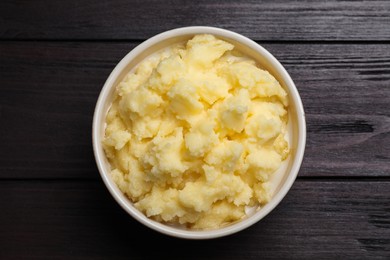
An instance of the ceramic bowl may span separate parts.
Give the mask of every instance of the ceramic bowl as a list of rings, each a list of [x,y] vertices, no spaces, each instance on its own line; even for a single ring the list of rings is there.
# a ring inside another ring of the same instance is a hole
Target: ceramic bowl
[[[121,207],[131,216],[148,227],[164,234],[181,238],[194,239],[210,239],[229,235],[240,231],[258,222],[273,210],[285,196],[295,181],[303,158],[306,140],[306,129],[305,116],[300,96],[293,81],[285,69],[276,58],[260,45],[248,38],[232,31],[211,27],[197,27],[187,27],[170,30],[157,35],[140,44],[126,55],[117,65],[109,76],[102,89],[97,102],[94,114],[92,134],[94,155],[101,177],[110,193]],[[221,228],[213,230],[201,231],[172,226],[157,222],[147,217],[135,207],[131,201],[121,192],[110,176],[110,165],[103,150],[102,143],[105,127],[105,118],[113,99],[116,85],[122,80],[127,73],[145,58],[157,51],[177,43],[186,41],[198,34],[211,34],[235,45],[235,48],[256,61],[260,67],[269,71],[280,83],[287,92],[289,97],[289,105],[288,110],[289,116],[288,135],[290,150],[289,158],[284,162],[284,166],[275,174],[271,181],[274,187],[273,197],[267,204],[249,214],[246,218]]]

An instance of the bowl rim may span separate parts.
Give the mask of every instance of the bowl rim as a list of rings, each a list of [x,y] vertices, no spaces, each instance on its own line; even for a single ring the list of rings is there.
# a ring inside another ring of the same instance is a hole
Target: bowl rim
[[[121,207],[136,220],[148,227],[163,234],[186,239],[208,239],[221,237],[233,234],[247,228],[260,220],[270,213],[281,201],[287,194],[294,182],[298,174],[303,158],[306,142],[306,125],[304,109],[299,93],[293,81],[288,73],[278,60],[269,52],[263,47],[252,40],[242,35],[232,31],[215,27],[205,26],[189,26],[166,31],[156,35],[141,43],[132,50],[118,63],[110,74],[103,86],[98,98],[94,112],[92,127],[92,141],[95,160],[102,180],[112,196]],[[104,122],[105,117],[104,104],[115,81],[125,66],[133,59],[152,46],[162,41],[167,39],[185,35],[195,35],[197,34],[209,34],[232,39],[248,47],[263,56],[280,75],[289,91],[296,108],[298,122],[298,142],[294,160],[290,171],[285,181],[279,191],[272,197],[271,201],[262,207],[262,210],[256,213],[252,216],[233,224],[219,229],[212,230],[196,231],[184,230],[169,226],[155,221],[147,217],[132,205],[117,188],[105,170],[104,163],[105,154],[102,148],[99,123]]]

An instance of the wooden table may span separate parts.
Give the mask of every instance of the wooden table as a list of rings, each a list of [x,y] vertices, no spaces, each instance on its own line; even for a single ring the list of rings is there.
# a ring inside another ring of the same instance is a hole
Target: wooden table
[[[384,1],[242,1],[200,1],[52,0],[13,1],[1,0],[0,5],[0,259],[45,258],[131,258],[152,257],[241,259],[246,258],[294,258],[298,259],[349,258],[390,258],[390,1]],[[115,203],[100,179],[93,156],[91,144],[91,126],[94,107],[103,83],[119,60],[143,40],[168,29],[191,25],[211,25],[232,30],[254,39],[277,57],[291,74],[301,94],[307,117],[308,136],[305,158],[296,183],[281,204],[262,221],[240,233],[224,238],[207,241],[193,241],[171,238],[152,231],[132,219]],[[151,250],[144,251],[142,245],[148,245]]]

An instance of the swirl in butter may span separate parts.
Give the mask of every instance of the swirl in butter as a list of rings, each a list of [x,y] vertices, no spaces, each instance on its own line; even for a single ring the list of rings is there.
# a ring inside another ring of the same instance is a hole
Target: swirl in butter
[[[128,74],[117,87],[116,96],[106,118],[105,136],[103,146],[112,168],[112,177],[119,188],[134,204],[141,212],[155,220],[171,224],[180,224],[192,229],[215,229],[245,217],[245,208],[267,203],[271,196],[267,188],[269,178],[287,157],[289,152],[288,143],[285,139],[286,134],[288,97],[286,92],[270,73],[257,67],[254,61],[234,50],[234,45],[210,35],[197,35],[189,41],[161,51],[147,58]]]

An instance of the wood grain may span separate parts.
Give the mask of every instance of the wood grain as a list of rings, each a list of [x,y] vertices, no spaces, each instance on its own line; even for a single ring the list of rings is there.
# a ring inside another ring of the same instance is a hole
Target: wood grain
[[[0,4],[0,38],[5,39],[120,39],[145,39],[169,29],[186,26],[205,25],[220,27],[236,31],[257,40],[268,40],[275,41],[298,40],[306,41],[315,40],[323,41],[336,40],[358,41],[357,40],[371,41],[390,40],[390,1],[385,1],[290,1],[286,0],[268,1],[236,1],[232,0],[224,1],[187,1],[173,0],[167,1],[145,0],[132,1],[122,0],[104,0],[100,1],[86,0],[70,0],[66,1],[56,0],[49,1],[45,0],[23,1],[3,0]]]
[[[100,90],[110,72],[121,58],[137,44],[131,43],[2,42],[0,46],[0,119],[4,127],[0,127],[0,178],[81,178],[94,179],[98,178],[91,147],[91,130],[93,110]],[[337,44],[264,44],[283,63],[295,81],[302,97],[307,116],[308,135],[306,153],[300,176],[335,176],[339,177],[368,176],[390,176],[389,156],[390,152],[390,142],[390,45],[374,44],[341,45]]]
[[[111,259],[187,258],[192,259],[390,259],[390,1],[382,0],[364,1],[360,0],[300,1],[276,0],[272,1],[234,0],[199,1],[175,0],[164,1],[150,0],[50,0],[1,0],[0,8],[0,259],[72,259],[76,258]],[[179,240],[159,234],[141,225],[122,210],[107,191],[99,177],[93,157],[91,142],[92,115],[99,92],[109,74],[121,58],[143,40],[166,30],[192,25],[208,25],[232,30],[258,41],[279,59],[294,79],[303,101],[306,113],[308,135],[305,157],[297,180],[286,197],[277,208],[257,224],[235,235],[210,241]],[[146,244],[151,250],[142,250]]]
[[[302,259],[325,258],[357,258],[390,257],[390,208],[388,202],[390,194],[390,182],[350,181],[331,182],[325,181],[297,181],[287,196],[273,212],[257,224],[235,235],[219,239],[206,241],[196,241],[180,240],[161,235],[139,224],[115,203],[101,182],[13,181],[0,181],[0,207],[3,211],[0,215],[1,230],[0,235],[0,246],[0,257],[5,260],[11,257],[18,259],[29,257],[64,258],[75,257],[110,258],[140,258],[165,257],[198,259],[211,258],[221,259],[274,258]],[[150,245],[154,249],[144,251],[144,244]]]

